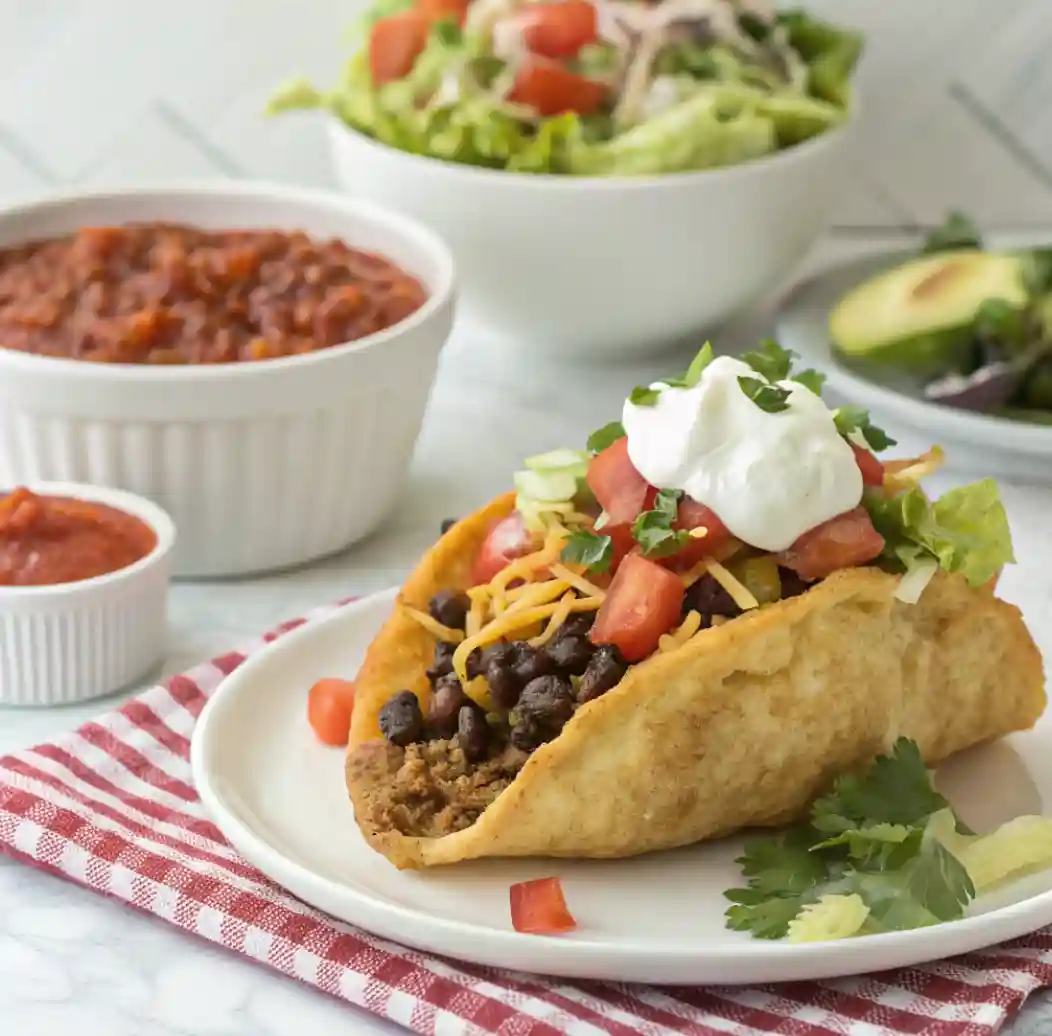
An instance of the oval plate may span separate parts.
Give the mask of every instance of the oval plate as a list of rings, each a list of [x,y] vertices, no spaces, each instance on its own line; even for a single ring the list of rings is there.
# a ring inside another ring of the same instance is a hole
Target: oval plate
[[[953,463],[970,469],[1043,483],[1052,483],[1052,427],[961,410],[925,400],[920,386],[890,370],[879,381],[849,368],[833,353],[827,328],[830,313],[840,299],[860,283],[913,257],[917,253],[900,250],[855,260],[828,269],[796,287],[782,303],[777,319],[776,335],[781,344],[799,354],[801,367],[815,366],[828,376],[828,388],[849,401],[866,407],[884,419],[893,418],[946,445],[957,444],[951,455]],[[991,248],[1014,249],[1049,244],[1050,234],[1039,240],[1032,236],[990,237]]]
[[[892,968],[955,955],[1022,935],[1052,922],[1052,878],[1047,874],[1013,887],[1008,897],[984,900],[976,916],[931,928],[830,943],[799,945],[759,941],[724,928],[722,891],[742,882],[734,861],[742,844],[736,839],[622,861],[480,861],[422,872],[400,872],[366,845],[356,826],[343,784],[343,751],[319,745],[306,724],[306,688],[323,676],[354,676],[368,644],[390,611],[394,590],[355,603],[277,640],[222,682],[198,720],[191,748],[194,778],[205,807],[225,835],[248,861],[301,899],[335,917],[402,944],[472,962],[559,976],[667,984],[741,984],[825,978]],[[981,830],[1017,814],[1042,812],[1042,802],[1052,796],[1052,721],[1045,720],[1036,731],[959,757],[940,772],[940,783],[970,825]],[[568,936],[548,938],[515,934],[509,919],[509,886],[516,881],[558,874],[580,929]]]

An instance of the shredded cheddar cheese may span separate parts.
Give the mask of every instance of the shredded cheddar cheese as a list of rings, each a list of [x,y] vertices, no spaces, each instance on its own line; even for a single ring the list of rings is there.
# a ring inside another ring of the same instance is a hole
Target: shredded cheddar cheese
[[[697,610],[691,610],[678,628],[670,633],[663,635],[659,640],[659,651],[664,652],[674,650],[682,646],[698,632],[701,624],[701,615]]]
[[[564,580],[558,579],[553,579],[543,582],[531,584],[526,591],[511,604],[503,614],[520,613],[535,606],[547,604],[559,597],[570,588],[570,584]]]
[[[708,573],[709,558],[704,558],[684,573],[682,574],[681,578],[685,588],[689,588],[703,576]]]
[[[572,605],[575,599],[575,595],[571,590],[564,594],[560,600],[556,609],[541,633],[529,640],[532,647],[540,647],[547,643],[554,635],[566,620],[570,613]]]
[[[581,575],[572,571],[562,564],[552,564],[549,569],[555,578],[565,581],[572,587],[587,596],[604,597],[606,592]]]
[[[562,606],[561,602],[544,604],[519,610],[510,609],[494,619],[477,634],[466,638],[455,649],[452,660],[454,670],[463,684],[467,684],[467,659],[476,648],[481,648],[551,617]],[[569,613],[596,610],[602,603],[602,599],[594,598],[576,598],[570,602]]]
[[[491,711],[493,707],[488,681],[482,676],[477,676],[464,684],[464,691],[467,696],[486,711]]]
[[[730,572],[721,563],[709,558],[707,565],[708,572],[723,588],[734,601],[736,605],[744,611],[759,608],[759,602],[751,592]]]
[[[706,537],[708,534],[708,529],[702,525],[693,529],[688,532],[689,537],[700,539]]]
[[[466,620],[465,627],[466,635],[471,636],[476,635],[481,629],[484,623],[486,604],[484,597],[477,597],[471,600],[471,605]]]
[[[909,488],[936,471],[942,466],[945,458],[944,452],[939,446],[934,446],[918,458],[896,461],[890,461],[885,464],[884,488],[892,493]]]
[[[440,623],[427,613],[406,605],[402,605],[403,610],[426,630],[438,639],[453,643],[458,643],[465,639],[465,632],[452,628]]]

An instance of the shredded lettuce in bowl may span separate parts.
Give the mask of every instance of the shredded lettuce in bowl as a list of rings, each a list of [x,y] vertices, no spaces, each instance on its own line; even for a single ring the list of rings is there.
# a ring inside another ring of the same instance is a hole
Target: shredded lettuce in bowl
[[[362,43],[333,89],[322,92],[300,79],[277,91],[267,108],[270,113],[309,109],[327,110],[350,127],[396,149],[428,157],[482,167],[532,173],[607,176],[652,175],[732,166],[791,147],[839,126],[847,118],[851,101],[850,80],[862,51],[862,36],[814,19],[802,11],[776,13],[762,0],[571,0],[556,3],[525,0],[461,0],[437,5],[442,12],[462,7],[461,17],[427,18],[427,0],[380,0],[362,23]],[[381,30],[404,18],[428,19],[403,74],[376,79]],[[560,39],[558,58],[531,50],[530,27],[538,18],[559,20],[567,7],[591,8],[592,38]]]

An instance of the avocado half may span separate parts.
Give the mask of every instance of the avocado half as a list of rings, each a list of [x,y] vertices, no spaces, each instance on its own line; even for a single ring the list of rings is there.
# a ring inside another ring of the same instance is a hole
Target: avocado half
[[[986,300],[997,299],[1020,309],[1028,303],[1021,260],[1018,256],[973,250],[957,250],[917,258],[866,281],[842,298],[830,315],[829,330],[833,346],[846,357],[919,370],[948,363],[960,347],[967,344],[979,308]]]

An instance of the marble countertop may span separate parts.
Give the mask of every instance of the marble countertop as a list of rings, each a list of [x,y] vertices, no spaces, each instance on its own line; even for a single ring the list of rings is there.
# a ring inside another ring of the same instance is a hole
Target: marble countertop
[[[559,444],[581,442],[589,430],[608,421],[630,386],[681,364],[678,359],[562,369],[556,377],[550,366],[495,353],[462,336],[446,352],[406,495],[385,531],[340,556],[294,572],[245,581],[176,584],[171,597],[169,647],[162,674],[176,673],[316,605],[353,593],[366,594],[398,582],[447,517],[464,513],[506,486],[509,472],[527,455]],[[73,885],[0,857],[0,1028],[13,1036],[283,1036],[403,1033],[400,1029],[183,933],[158,920],[135,913]],[[112,699],[59,710],[0,710],[0,752],[42,741],[119,702]],[[1005,494],[1020,556],[1035,559],[1047,525],[1048,490],[1009,485]],[[1052,610],[1052,571],[1047,563],[1027,572],[1027,613],[1032,625],[1052,630],[1043,613]],[[1015,1036],[1052,1035],[1052,996],[1035,995],[1009,1030]],[[750,343],[770,328],[765,310],[722,331],[718,343],[726,350]],[[872,240],[826,243],[811,262],[819,263],[873,249]],[[895,428],[905,451],[927,445]],[[952,482],[973,473],[950,470],[942,479]],[[1005,579],[1005,594],[1013,597],[1014,572]]]

